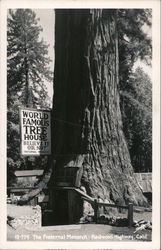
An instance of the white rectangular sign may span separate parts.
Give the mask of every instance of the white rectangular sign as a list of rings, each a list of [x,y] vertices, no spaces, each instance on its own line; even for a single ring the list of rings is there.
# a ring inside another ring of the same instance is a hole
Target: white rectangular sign
[[[21,154],[24,155],[47,155],[51,154],[51,120],[50,111],[36,110],[25,108],[24,109],[20,109],[20,115],[21,135]]]

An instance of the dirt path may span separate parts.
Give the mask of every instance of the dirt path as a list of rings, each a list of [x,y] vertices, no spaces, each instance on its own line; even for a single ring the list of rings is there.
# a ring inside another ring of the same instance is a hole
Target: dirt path
[[[79,224],[77,225],[69,225],[57,226],[39,227],[35,228],[30,226],[30,227],[19,226],[18,228],[14,229],[11,226],[7,225],[7,240],[10,241],[151,241],[151,231],[147,230],[135,232],[135,228],[121,227],[117,227],[108,225],[98,224]],[[26,206],[20,207],[22,206],[8,205],[7,215],[12,217],[17,218],[23,215],[32,215],[33,212],[32,207]],[[151,219],[151,213],[136,213],[133,218],[138,220],[142,219],[149,220]]]

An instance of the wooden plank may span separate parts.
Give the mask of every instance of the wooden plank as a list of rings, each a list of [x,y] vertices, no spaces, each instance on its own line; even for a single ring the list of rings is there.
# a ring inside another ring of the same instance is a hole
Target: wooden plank
[[[81,196],[82,199],[90,203],[91,205],[94,204],[94,201],[89,199],[90,198],[82,197]]]
[[[78,192],[80,196],[81,195],[84,200],[85,198],[85,200],[90,202],[93,203],[94,201],[94,199],[79,189],[74,187],[57,187],[54,189],[61,190],[59,189],[64,190],[73,190],[77,192],[77,194]]]
[[[97,225],[99,215],[98,214],[98,204],[96,198],[94,201],[94,220]]]
[[[128,223],[129,227],[132,227],[133,223],[133,204],[131,203],[129,203],[128,208]]]
[[[23,188],[19,187],[7,187],[8,191],[9,189],[16,190],[27,190],[36,189],[36,187],[21,187]]]
[[[94,199],[79,189],[75,189],[77,188],[73,189],[78,193],[85,199],[88,201],[93,203],[94,201]]]
[[[102,206],[113,207],[119,208],[128,209],[128,206],[124,206],[113,204],[108,203],[98,202],[98,206]]]

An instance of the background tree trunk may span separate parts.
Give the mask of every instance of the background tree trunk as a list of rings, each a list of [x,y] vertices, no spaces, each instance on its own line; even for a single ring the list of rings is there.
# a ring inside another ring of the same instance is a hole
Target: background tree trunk
[[[81,165],[83,169],[82,173],[81,184],[85,186],[88,194],[94,197],[98,195],[104,199],[111,200],[115,202],[119,199],[121,203],[133,202],[140,205],[146,204],[146,200],[143,195],[134,178],[129,153],[122,128],[122,122],[119,103],[118,84],[118,45],[116,19],[116,10],[96,10],[56,10],[55,53],[55,70],[54,93],[53,120],[53,152],[56,162],[54,174],[56,180],[58,173],[63,172],[64,167]]]

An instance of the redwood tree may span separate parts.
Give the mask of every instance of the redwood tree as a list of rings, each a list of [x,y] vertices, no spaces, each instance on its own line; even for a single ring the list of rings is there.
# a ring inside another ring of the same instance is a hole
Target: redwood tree
[[[55,14],[55,65],[54,88],[54,99],[52,115],[52,155],[49,159],[48,167],[45,171],[44,177],[39,183],[36,190],[30,192],[22,197],[21,201],[25,202],[37,194],[49,183],[53,186],[57,186],[58,178],[65,173],[67,167],[76,167],[80,168],[81,178],[81,183],[86,189],[87,193],[93,197],[101,196],[102,199],[122,204],[130,202],[140,205],[145,205],[147,202],[133,175],[133,170],[127,145],[123,132],[120,108],[118,87],[119,81],[119,74],[118,70],[119,66],[117,24],[117,11],[104,9],[86,9],[82,10],[76,9],[56,9]],[[62,199],[59,198],[55,204]],[[60,207],[58,204],[58,213]]]
[[[119,60],[118,53],[117,14],[117,10],[97,9],[76,10],[65,9],[56,9],[55,38],[55,68],[53,118],[53,157],[56,163],[54,169],[55,182],[58,173],[63,172],[67,166],[76,166],[82,169],[81,183],[86,189],[88,194],[95,197],[99,194],[104,199],[115,202],[119,201],[123,204],[131,201],[142,206],[146,201],[133,175],[133,170],[126,141],[122,129],[122,121],[119,103],[118,85],[119,79],[118,64]]]

